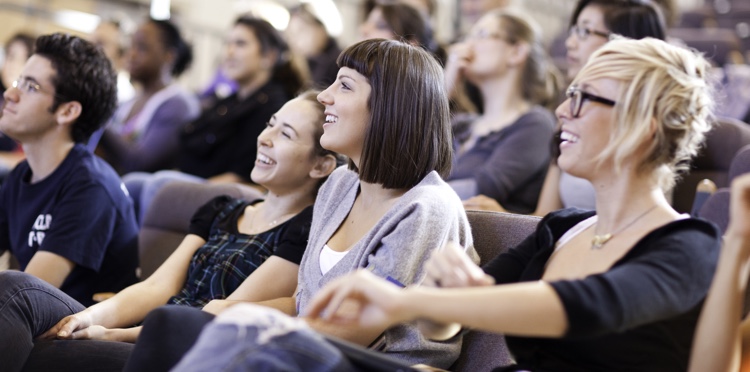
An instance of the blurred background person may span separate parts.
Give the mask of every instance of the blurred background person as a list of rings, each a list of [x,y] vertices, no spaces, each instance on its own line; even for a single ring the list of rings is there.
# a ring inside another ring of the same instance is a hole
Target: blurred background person
[[[136,92],[130,80],[130,77],[125,68],[125,59],[128,46],[130,42],[129,38],[119,22],[115,20],[104,20],[96,27],[89,37],[90,41],[101,48],[112,64],[117,74],[118,103],[122,103],[135,97]]]
[[[5,91],[13,86],[14,81],[18,79],[27,60],[32,55],[34,43],[36,38],[31,34],[24,32],[19,32],[8,39],[4,45],[4,58],[0,72],[0,106],[5,103],[2,95]],[[10,170],[16,166],[24,157],[20,146],[12,138],[0,133],[0,183]]]
[[[131,80],[138,83],[139,91],[135,97],[119,106],[103,135],[98,147],[98,153],[121,174],[137,171],[151,172],[173,168],[176,164],[178,149],[178,135],[183,126],[196,118],[200,113],[200,108],[197,98],[173,80],[186,70],[192,60],[192,52],[190,46],[185,42],[176,26],[172,22],[152,19],[142,24],[133,35],[131,47],[127,55],[127,65]]]
[[[361,40],[379,38],[403,41],[422,48],[433,54],[443,66],[445,61],[445,52],[438,44],[434,37],[432,26],[429,19],[418,9],[404,2],[398,1],[389,1],[383,2],[374,1],[365,4],[366,18],[359,28]]]
[[[556,123],[550,109],[557,105],[557,95],[563,82],[561,76],[547,55],[535,26],[530,18],[502,10],[495,10],[482,17],[467,36],[465,41],[451,46],[446,69],[446,89],[451,91],[468,81],[478,88],[485,110],[482,114],[473,113],[456,115],[453,125],[456,161],[448,181],[463,200],[479,194],[488,196],[507,209],[519,213],[529,213],[535,209],[550,157],[550,145]]]
[[[303,3],[289,10],[290,18],[284,35],[292,52],[295,56],[304,58],[303,68],[308,76],[308,85],[320,88],[329,86],[335,81],[338,70],[336,60],[341,51],[335,39],[331,36],[312,3]]]
[[[224,183],[233,182],[253,185],[249,177],[257,157],[257,138],[266,126],[273,113],[302,88],[304,80],[291,63],[291,53],[281,33],[265,20],[249,16],[241,16],[227,34],[223,66],[223,73],[238,84],[238,91],[218,101],[211,107],[203,111],[197,119],[185,125],[179,133],[179,149],[177,159],[177,171],[166,170],[155,173],[134,172],[126,175],[123,179],[133,199],[141,222],[153,197],[162,186],[171,181]]]

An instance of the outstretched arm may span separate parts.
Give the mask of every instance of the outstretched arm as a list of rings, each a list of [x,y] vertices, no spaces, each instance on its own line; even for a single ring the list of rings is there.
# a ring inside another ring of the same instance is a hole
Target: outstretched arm
[[[166,303],[169,298],[177,293],[184,284],[190,260],[197,249],[206,242],[200,237],[192,234],[187,236],[175,251],[157,270],[154,274],[144,281],[133,285],[121,291],[111,298],[88,308],[83,311],[64,318],[39,338],[45,339],[58,338],[68,339],[97,338],[110,339],[110,335],[102,329],[86,330],[92,326],[100,326],[104,328],[129,327],[143,320],[148,312]],[[127,340],[135,339],[128,333]]]
[[[551,286],[541,281],[498,286],[452,289],[438,289],[423,287],[412,287],[402,290],[364,270],[333,282],[318,294],[309,309],[307,316],[321,319],[336,324],[357,324],[363,327],[389,327],[396,324],[422,318],[443,324],[457,322],[465,326],[492,332],[543,337],[561,337],[565,332],[568,325],[564,309],[559,298]],[[337,311],[350,300],[358,304],[358,311],[342,314]]]

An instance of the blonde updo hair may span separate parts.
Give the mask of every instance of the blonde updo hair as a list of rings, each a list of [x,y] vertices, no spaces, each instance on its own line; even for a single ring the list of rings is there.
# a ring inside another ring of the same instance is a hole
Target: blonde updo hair
[[[710,65],[699,53],[652,38],[633,40],[621,38],[611,41],[595,52],[572,84],[599,79],[612,79],[622,82],[620,90],[614,99],[617,103],[614,108],[615,126],[607,148],[599,155],[597,160],[612,158],[618,171],[626,157],[642,150],[647,155],[638,167],[637,172],[654,174],[660,187],[666,191],[673,187],[679,173],[688,170],[690,161],[697,153],[713,123],[712,111],[713,107],[712,90],[706,78]]]

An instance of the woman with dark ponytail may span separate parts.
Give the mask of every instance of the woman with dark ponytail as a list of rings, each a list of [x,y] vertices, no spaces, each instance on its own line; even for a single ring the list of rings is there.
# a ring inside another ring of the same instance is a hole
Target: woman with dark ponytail
[[[176,26],[169,21],[157,20],[149,20],[140,26],[133,36],[132,44],[127,56],[127,65],[132,81],[137,83],[141,88],[135,98],[120,105],[103,135],[99,144],[99,154],[121,173],[136,171],[154,171],[175,167],[178,148],[178,133],[183,126],[197,117],[200,111],[197,99],[173,80],[184,72],[189,66],[192,60],[192,52],[190,47],[181,36]]]
[[[227,36],[223,67],[224,74],[237,83],[238,89],[235,93],[218,101],[206,110],[194,121],[184,126],[179,134],[178,171],[161,171],[154,174],[134,173],[125,176],[124,181],[135,203],[137,213],[141,221],[152,198],[163,185],[172,181],[207,182],[230,182],[251,183],[250,174],[256,160],[256,139],[274,113],[288,100],[295,96],[303,85],[303,79],[292,66],[289,48],[282,35],[266,20],[244,16],[237,19]]]

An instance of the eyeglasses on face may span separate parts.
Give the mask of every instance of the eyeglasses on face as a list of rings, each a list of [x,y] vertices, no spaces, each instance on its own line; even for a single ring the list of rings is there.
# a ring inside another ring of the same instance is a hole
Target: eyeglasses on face
[[[505,39],[500,33],[491,31],[484,29],[480,29],[476,31],[468,34],[464,38],[465,41],[472,40],[495,40],[504,41]]]
[[[569,35],[576,35],[579,41],[583,41],[587,39],[589,35],[593,35],[603,37],[609,39],[613,35],[609,32],[605,32],[589,29],[591,28],[582,27],[577,25],[573,25],[569,30]]]
[[[574,85],[575,86],[570,86],[566,92],[566,96],[570,99],[570,112],[573,118],[578,118],[584,101],[591,101],[603,104],[609,106],[615,106],[616,102],[612,100],[582,91],[579,87]]]
[[[45,93],[50,94],[56,97],[62,97],[57,94],[52,92],[47,92],[42,89],[41,85],[34,81],[34,80],[24,76],[21,76],[12,82],[12,87],[20,90],[25,93],[32,93],[30,94],[39,93]]]

